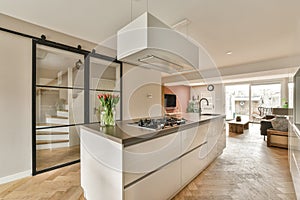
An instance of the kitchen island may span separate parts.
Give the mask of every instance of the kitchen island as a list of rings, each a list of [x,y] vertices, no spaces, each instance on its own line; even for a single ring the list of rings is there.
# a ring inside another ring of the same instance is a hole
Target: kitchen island
[[[135,126],[133,126],[137,120],[118,121],[115,127],[100,127],[99,124],[90,124],[81,127],[81,183],[86,199],[91,200],[101,199],[124,200],[170,199],[175,195],[201,172],[217,157],[221,154],[226,145],[224,115],[203,115],[200,117],[196,112],[182,115],[186,122],[177,126],[168,127],[163,129],[152,129]]]

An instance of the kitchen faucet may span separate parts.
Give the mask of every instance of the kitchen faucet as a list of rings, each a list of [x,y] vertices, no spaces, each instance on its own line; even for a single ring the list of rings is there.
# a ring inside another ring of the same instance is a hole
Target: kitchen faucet
[[[201,116],[202,109],[201,108],[201,103],[204,99],[207,103],[207,106],[209,106],[209,102],[208,99],[204,98],[201,98],[199,102],[199,116]]]

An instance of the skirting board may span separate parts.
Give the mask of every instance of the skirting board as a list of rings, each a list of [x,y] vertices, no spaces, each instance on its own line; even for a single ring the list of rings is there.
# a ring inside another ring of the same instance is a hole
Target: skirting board
[[[31,176],[31,170],[27,170],[29,171],[20,172],[15,174],[0,178],[0,184],[8,183],[9,182],[23,178],[30,176]]]

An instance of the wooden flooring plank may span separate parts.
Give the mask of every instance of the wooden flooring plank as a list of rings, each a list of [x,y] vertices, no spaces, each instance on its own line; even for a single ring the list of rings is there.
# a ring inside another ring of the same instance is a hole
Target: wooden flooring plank
[[[241,199],[246,200],[264,200],[268,199],[277,200],[296,200],[291,177],[289,172],[288,153],[286,149],[272,148],[267,146],[266,142],[260,134],[259,125],[254,125],[250,124],[249,129],[242,134],[227,133],[227,146],[222,155],[173,198],[173,200],[237,200]],[[27,200],[62,200],[84,200],[82,188],[80,186],[80,163],[31,177],[9,183],[0,185],[0,200],[18,200],[22,199]]]

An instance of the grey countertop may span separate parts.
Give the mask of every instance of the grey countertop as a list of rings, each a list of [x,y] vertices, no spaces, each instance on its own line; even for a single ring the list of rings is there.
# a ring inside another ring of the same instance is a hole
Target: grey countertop
[[[98,123],[83,125],[81,128],[87,131],[89,131],[98,135],[119,143],[123,144],[125,147],[128,146],[149,140],[166,135],[177,132],[183,130],[198,126],[202,123],[206,123],[212,120],[219,118],[225,118],[225,115],[215,115],[211,116],[207,115],[203,115],[199,117],[199,113],[183,113],[181,117],[185,118],[187,120],[185,124],[169,128],[157,130],[140,127],[136,127],[127,124],[134,122],[138,122],[138,119],[134,120],[130,120],[120,121],[116,122],[116,126],[101,127]]]

